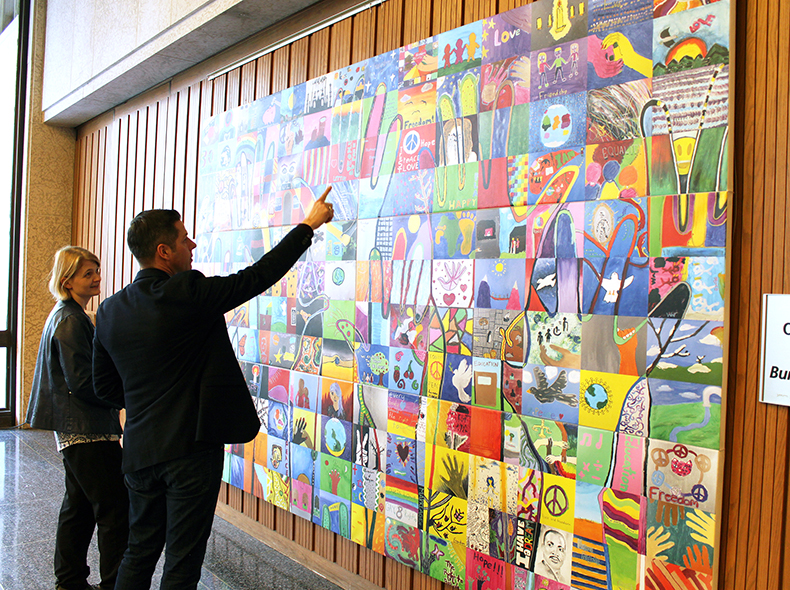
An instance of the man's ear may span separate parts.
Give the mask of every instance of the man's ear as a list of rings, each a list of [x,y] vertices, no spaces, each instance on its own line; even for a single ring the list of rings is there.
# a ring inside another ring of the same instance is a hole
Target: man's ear
[[[161,258],[165,260],[169,260],[170,255],[172,251],[170,247],[167,244],[161,243],[156,246],[156,254]]]

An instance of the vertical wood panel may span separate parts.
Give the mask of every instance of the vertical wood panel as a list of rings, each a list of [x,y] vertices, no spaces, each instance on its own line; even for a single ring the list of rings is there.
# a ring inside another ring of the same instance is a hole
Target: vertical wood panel
[[[330,43],[329,28],[318,31],[310,36],[310,60],[308,66],[308,79],[312,79],[329,72],[329,49]]]
[[[116,235],[118,226],[117,219],[117,179],[118,147],[120,124],[120,120],[116,119],[108,127],[106,157],[104,169],[103,187],[102,245],[99,254],[102,265],[103,278],[102,285],[102,299],[114,292],[114,275],[117,257],[115,250]]]
[[[759,483],[761,490],[755,522],[759,524],[757,538],[770,538],[771,522],[775,517],[773,502],[774,497],[773,482],[776,472],[777,458],[775,454],[777,412],[774,406],[759,404],[760,414],[764,415],[763,430],[757,432],[756,453],[762,452],[762,457],[758,456],[753,463],[763,467],[754,476],[762,472],[762,479]],[[777,80],[775,74],[765,78],[766,95],[765,114],[765,142],[763,150],[763,161],[764,191],[762,225],[764,243],[772,242],[774,238],[774,203],[776,198],[774,176],[776,168],[776,123],[777,99]],[[770,10],[766,7],[766,21],[764,29],[767,49],[764,62],[766,72],[776,72],[777,61],[775,49],[778,42],[778,13]],[[762,248],[762,280],[761,293],[772,292],[773,274],[773,253],[770,248]],[[769,587],[769,568],[758,566],[755,578],[757,583],[757,587],[776,590]],[[758,556],[754,560],[757,564],[760,558]],[[760,369],[757,363],[755,373]],[[759,321],[759,309],[756,321]]]
[[[260,98],[264,96],[268,96],[271,92],[272,64],[272,54],[268,54],[261,57],[256,60],[256,75],[255,98]]]
[[[104,239],[104,228],[108,226],[103,224],[105,200],[104,195],[104,179],[106,175],[107,145],[108,127],[97,131],[99,138],[97,165],[97,172],[94,183],[96,194],[93,225],[94,225],[94,235],[91,245],[91,251],[101,258],[101,252]],[[99,303],[96,298],[92,298],[90,302],[90,309],[95,311]]]
[[[183,158],[176,157],[176,147],[178,142],[177,131],[178,133],[179,105],[180,91],[172,91],[168,98],[168,112],[163,149],[164,154],[163,161],[162,196],[161,207],[169,209],[173,208],[173,198],[175,181],[177,174],[176,170],[179,163],[183,162]]]
[[[175,127],[175,132],[170,150],[174,153],[174,168],[172,185],[171,207],[179,211],[183,210],[185,174],[187,156],[186,151],[186,141],[188,133],[190,89],[186,88],[178,91],[175,99],[176,107],[172,117]]]
[[[136,172],[135,163],[138,150],[137,139],[139,112],[135,111],[127,116],[128,133],[127,154],[127,159],[124,164],[126,169],[125,174],[124,217],[124,222],[123,227],[127,228],[134,215],[135,179]],[[127,284],[131,278],[131,255],[127,248],[123,248],[123,258],[121,282],[121,286]]]
[[[82,218],[82,210],[85,205],[88,198],[86,185],[89,166],[89,151],[88,147],[92,137],[88,135],[78,142],[76,147],[75,170],[75,181],[74,204],[72,212],[72,240],[76,240],[82,243],[84,238],[83,234],[85,225]]]
[[[378,7],[377,18],[377,32],[375,54],[381,54],[396,49],[403,45],[403,20],[404,0],[389,0]]]
[[[84,199],[81,186],[81,177],[84,172],[85,167],[83,153],[86,136],[78,137],[75,146],[75,161],[73,175],[72,219],[72,236],[79,235],[79,225],[77,219],[77,209],[82,206]]]
[[[259,499],[258,522],[270,529],[275,529],[275,507],[274,505]]]
[[[243,65],[241,68],[241,104],[243,105],[251,103],[255,100],[256,86],[256,76],[257,62],[253,61]]]
[[[329,67],[329,71],[333,71],[350,65],[351,61],[351,19],[347,18],[331,27],[330,36]]]
[[[336,534],[336,544],[335,548],[336,554],[336,563],[349,571],[356,572],[358,571],[359,563],[358,553],[359,545],[350,540]]]
[[[223,110],[229,110],[238,107],[241,103],[241,84],[240,80],[241,76],[241,68],[236,68],[227,73],[227,84],[225,105]]]
[[[497,11],[499,13],[532,3],[535,0],[499,0]]]
[[[403,13],[403,40],[402,45],[408,45],[426,38],[430,36],[431,32],[431,0],[407,0],[406,7]]]
[[[243,496],[244,492],[239,488],[232,486],[228,486],[228,505],[240,512],[243,510]]]
[[[98,181],[99,177],[100,156],[101,144],[101,130],[98,130],[92,134],[91,143],[90,165],[88,191],[85,214],[82,216],[86,223],[86,227],[84,232],[85,238],[84,243],[89,250],[95,253],[97,251],[96,244],[96,234],[100,232],[100,228],[96,228],[96,210],[99,206],[98,202],[100,198]]]
[[[313,523],[306,519],[300,518],[296,518],[294,522],[294,541],[303,547],[312,551],[314,546],[313,531]]]
[[[757,346],[749,346],[742,352],[746,364],[745,395],[746,395],[744,440],[754,441],[750,449],[750,456],[742,472],[742,494],[747,494],[748,504],[741,509],[741,523],[746,534],[742,537],[747,543],[746,559],[741,559],[743,565],[739,567],[738,578],[745,584],[757,578],[757,561],[753,552],[757,548],[748,545],[759,540],[759,520],[761,481],[755,478],[751,468],[758,457],[762,458],[763,446],[758,441],[762,438],[765,420],[761,405],[756,402],[757,358]],[[750,233],[754,247],[750,247],[750,256],[744,259],[755,279],[750,283],[748,296],[751,301],[759,300],[761,287],[762,259],[762,248],[760,244],[764,237],[762,229],[763,217],[762,207],[752,206],[749,218],[751,226]],[[764,150],[765,128],[755,126],[752,151],[756,173],[753,178],[752,190],[758,195],[764,192],[764,178],[759,172]],[[754,53],[756,64],[762,64],[765,57],[765,21],[767,1],[761,0],[755,7],[756,32],[757,42]],[[746,313],[748,330],[746,342],[752,344],[759,329],[759,307],[751,306]],[[766,82],[765,67],[757,67],[755,74],[755,86],[763,88]],[[765,95],[761,91],[755,98],[755,112],[765,113]]]
[[[186,160],[184,188],[182,212],[185,226],[190,234],[194,236],[195,230],[197,191],[198,162],[199,156],[198,148],[199,142],[199,124],[202,117],[203,109],[201,86],[200,82],[191,86],[189,90],[189,104],[187,134],[185,145],[186,151]]]
[[[155,193],[155,182],[156,168],[158,163],[157,136],[159,113],[159,101],[147,109],[147,117],[145,135],[146,138],[143,164],[144,180],[142,188],[141,211],[153,208],[156,200]]]
[[[211,111],[211,116],[214,116],[225,111],[226,99],[227,74],[224,74],[212,80],[211,84],[213,85],[213,99]]]
[[[785,266],[790,248],[790,212],[788,212],[790,184],[790,152],[788,148],[790,121],[790,101],[787,97],[790,93],[790,50],[790,8],[785,2],[779,6],[780,34],[778,48],[779,64],[777,136],[777,168],[775,172],[777,183],[777,195],[781,195],[781,200],[777,204],[777,211],[784,211],[784,221],[781,214],[777,214],[777,234],[775,240],[775,250],[777,258],[777,268],[781,269],[781,278],[774,281],[774,293],[790,293],[790,271]],[[771,543],[771,553],[768,567],[771,574],[770,584],[777,588],[790,588],[790,545],[787,541],[788,535],[788,501],[790,497],[790,471],[788,467],[790,452],[788,448],[788,428],[790,428],[790,419],[787,408],[776,408],[778,413],[777,426],[777,441],[776,445],[779,468],[774,486],[780,503],[781,518],[774,518],[770,539],[783,539],[785,543]]]
[[[277,50],[273,53],[272,82],[271,89],[272,93],[280,92],[288,87],[289,73],[290,47],[286,46]]]
[[[359,562],[358,575],[371,582],[380,586],[384,586],[384,556],[366,547],[359,547]]]
[[[741,478],[743,472],[746,452],[741,444],[732,444],[732,440],[744,441],[744,426],[747,421],[742,404],[737,404],[729,394],[727,418],[728,429],[731,435],[726,442],[725,467],[725,498],[728,517],[722,527],[723,552],[721,574],[725,580],[724,587],[730,590],[743,586],[743,566],[738,569],[740,548],[739,533],[746,530],[746,520],[741,521],[742,510],[748,511],[748,499],[741,496],[742,485]],[[735,149],[736,167],[741,172],[737,189],[739,194],[744,195],[744,188],[750,185],[754,161],[751,148],[754,143],[752,126],[744,124],[747,109],[753,110],[754,94],[754,78],[753,55],[756,27],[753,3],[748,9],[748,18],[743,4],[738,9],[741,18],[736,18],[737,37],[751,39],[750,50],[736,53],[736,74],[740,72],[737,87],[747,78],[743,92],[737,99],[736,118],[736,131],[744,150]],[[743,391],[745,379],[746,365],[745,355],[741,356],[741,342],[746,349],[748,334],[748,318],[734,313],[731,319],[729,392]],[[743,266],[748,257],[750,243],[745,234],[747,228],[751,228],[750,208],[745,198],[736,200],[738,208],[737,215],[733,215],[734,231],[732,277],[749,270]],[[731,309],[738,307],[742,301],[748,301],[748,284],[744,289],[737,281],[733,281]]]
[[[201,83],[199,81],[201,97],[200,101],[202,105],[205,105],[201,112],[201,120],[206,119],[213,115],[214,106],[213,105],[213,81],[205,81]]]
[[[252,520],[258,520],[258,509],[259,507],[258,498],[248,492],[244,492],[243,499],[243,514]]]
[[[493,15],[497,12],[497,4],[496,0],[474,0],[472,9],[465,12],[464,19],[464,24],[468,24]],[[470,6],[468,2],[466,6]]]
[[[385,562],[385,582],[384,587],[390,590],[411,590],[413,586],[413,575],[415,570],[407,566],[390,559]]]
[[[293,43],[291,47],[290,60],[290,81],[289,86],[293,86],[304,82],[308,80],[307,72],[308,74],[309,51],[310,39],[306,37]]]
[[[169,95],[159,100],[157,104],[156,138],[154,146],[156,152],[156,156],[152,190],[153,194],[153,201],[152,206],[155,208],[163,208],[165,200],[165,176],[173,174],[171,170],[166,170],[166,148],[167,144],[166,135],[168,130],[169,112]]]
[[[778,99],[776,128],[777,132],[775,181],[777,194],[782,199],[786,198],[788,187],[788,149],[788,134],[784,132],[790,124],[788,109],[790,102],[781,98],[787,97],[790,90],[790,51],[777,51],[778,62],[777,69],[777,95]],[[776,267],[780,271],[775,274],[773,292],[778,293],[790,291],[790,284],[786,283],[789,274],[784,268],[788,229],[785,225],[785,219],[788,219],[786,210],[784,216],[778,212],[776,219],[775,245]],[[785,48],[790,47],[790,7],[785,3],[780,3],[778,18],[779,33],[778,48]],[[780,172],[785,169],[784,175]]]
[[[276,525],[275,530],[280,534],[290,540],[293,540],[294,532],[294,521],[295,515],[278,507],[275,509],[276,515]]]
[[[415,571],[413,577],[413,590],[442,590],[443,586],[442,582],[427,575],[421,572]]]
[[[128,151],[128,131],[129,123],[128,116],[117,118],[118,126],[118,146],[117,150],[118,158],[116,166],[116,217],[113,279],[110,293],[117,291],[123,286],[123,263],[124,257],[123,252],[125,243],[124,236],[126,225],[126,204],[125,200],[126,188],[126,162]]]
[[[433,25],[431,34],[434,35],[459,27],[462,23],[462,3],[455,0],[435,0],[433,4]]]
[[[783,2],[776,10],[778,34],[776,55],[779,59],[776,67],[778,76],[776,92],[777,99],[776,140],[776,163],[773,172],[776,193],[774,240],[774,275],[771,288],[772,293],[790,292],[787,283],[788,271],[784,268],[790,244],[788,242],[788,229],[785,224],[789,199],[788,192],[787,171],[790,166],[788,159],[787,131],[790,121],[787,110],[790,103],[787,99],[790,83],[788,49],[790,45],[790,8]],[[776,458],[773,479],[765,485],[774,493],[774,507],[768,535],[769,539],[785,539],[784,548],[778,543],[771,543],[768,564],[768,587],[772,590],[790,587],[790,567],[786,566],[785,553],[788,549],[787,536],[787,510],[788,496],[787,492],[788,468],[788,408],[771,407],[776,414],[776,433],[773,454]],[[765,476],[772,476],[766,469]],[[776,514],[781,514],[783,518],[776,518]]]
[[[318,526],[314,526],[314,551],[319,555],[331,561],[335,561],[335,534],[329,530]]]
[[[148,115],[151,108],[155,108],[155,104],[137,110],[136,117],[136,148],[132,164],[133,170],[130,176],[132,180],[132,190],[131,207],[129,221],[144,209],[146,161],[145,157],[147,145]],[[138,267],[133,257],[129,253],[128,258],[129,264],[125,266],[125,278],[127,282],[131,282]]]
[[[79,194],[81,203],[74,208],[73,214],[74,222],[78,229],[74,233],[78,241],[83,244],[87,244],[88,226],[86,215],[92,201],[92,197],[90,188],[93,148],[93,133],[86,140],[82,149],[83,153],[84,163],[80,181],[81,187]]]
[[[372,8],[361,13],[353,17],[352,30],[353,43],[351,45],[351,63],[356,63],[375,56],[376,30],[375,25],[377,8]]]

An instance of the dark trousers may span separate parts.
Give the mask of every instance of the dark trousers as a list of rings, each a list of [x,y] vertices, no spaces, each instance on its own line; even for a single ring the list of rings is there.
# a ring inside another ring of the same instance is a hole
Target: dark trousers
[[[129,543],[118,574],[115,590],[138,590],[150,588],[151,578],[163,548],[166,544],[164,569],[160,589],[165,590],[194,590],[199,581],[207,543],[210,534],[221,481],[224,457],[223,446],[210,449],[128,473],[125,478],[130,500],[130,526]]]
[[[65,471],[65,492],[59,516],[54,561],[55,575],[58,585],[67,590],[83,590],[88,587],[87,580],[90,570],[87,564],[87,553],[95,527],[98,531],[97,536],[100,560],[101,589],[113,588],[121,559],[127,544],[128,532],[128,494],[124,486],[121,468],[121,448],[118,442],[91,442],[72,445],[63,449],[62,454]]]

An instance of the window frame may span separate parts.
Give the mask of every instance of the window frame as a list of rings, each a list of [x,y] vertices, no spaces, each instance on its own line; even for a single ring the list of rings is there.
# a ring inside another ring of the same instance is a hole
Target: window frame
[[[21,250],[21,218],[24,181],[24,155],[26,122],[28,57],[30,24],[30,0],[20,0],[18,17],[19,21],[15,95],[13,165],[11,193],[9,267],[8,312],[8,323],[6,331],[0,331],[0,354],[6,354],[6,375],[1,377],[6,379],[6,392],[5,409],[0,410],[0,428],[15,426],[18,394],[17,372],[18,356],[18,339],[19,319],[18,315],[19,277]]]

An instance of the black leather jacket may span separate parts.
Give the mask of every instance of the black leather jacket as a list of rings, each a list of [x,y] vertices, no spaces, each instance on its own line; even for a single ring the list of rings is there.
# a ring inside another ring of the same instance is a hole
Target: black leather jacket
[[[92,346],[94,326],[80,305],[72,299],[57,303],[47,318],[39,348],[27,416],[27,421],[34,428],[77,434],[122,434],[117,411],[95,396],[92,380]]]

